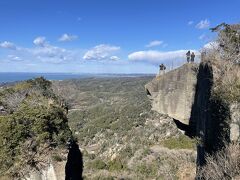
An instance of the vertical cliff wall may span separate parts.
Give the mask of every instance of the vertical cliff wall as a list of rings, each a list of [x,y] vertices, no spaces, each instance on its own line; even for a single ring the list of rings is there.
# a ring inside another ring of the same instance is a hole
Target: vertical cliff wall
[[[205,157],[206,153],[211,154],[219,150],[223,147],[225,142],[235,141],[236,142],[240,142],[240,105],[236,103],[229,104],[219,96],[214,95],[214,83],[216,80],[215,73],[218,69],[209,63],[200,63],[199,65],[195,64],[186,64],[179,68],[164,74],[154,79],[146,85],[146,89],[148,96],[152,101],[152,109],[162,114],[166,114],[171,117],[178,120],[175,120],[176,124],[180,129],[185,130],[185,133],[191,137],[196,137],[199,141],[197,148],[198,153],[197,162],[200,167],[205,163]]]
[[[158,76],[146,85],[145,88],[149,97],[152,101],[152,109],[162,114],[166,114],[178,120],[184,124],[188,126],[191,114],[192,106],[194,102],[194,98],[196,89],[198,66],[198,64],[186,64],[179,68]]]
[[[190,124],[192,130],[191,132],[191,136],[194,136],[198,138],[199,142],[197,146],[197,163],[200,165],[204,164],[204,159],[205,153],[210,151],[208,147],[205,145],[210,144],[211,144],[209,141],[212,134],[211,128],[212,124],[211,113],[211,105],[212,105],[210,101],[212,85],[213,81],[213,72],[211,67],[207,64],[200,63],[198,70],[197,77],[197,81],[195,90],[196,90],[192,108],[191,109],[191,117],[190,115],[189,126]]]

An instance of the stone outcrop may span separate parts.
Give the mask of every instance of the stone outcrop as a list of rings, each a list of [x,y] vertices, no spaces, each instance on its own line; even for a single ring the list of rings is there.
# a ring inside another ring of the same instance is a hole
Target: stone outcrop
[[[156,77],[150,82],[145,86],[145,88],[149,97],[152,101],[152,109],[162,114],[165,114],[178,120],[184,124],[189,125],[189,121],[191,114],[192,106],[194,102],[194,98],[196,89],[198,66],[198,64],[193,63],[191,64],[186,64],[179,68],[168,72]]]
[[[63,179],[69,180],[73,179],[74,180],[82,180],[83,164],[82,154],[78,145],[75,141],[71,141],[68,143],[69,147],[68,146],[69,151],[67,155],[63,152],[62,153],[58,152],[59,153],[64,157],[61,161],[53,161],[51,157],[48,157],[48,163],[44,165],[46,166],[45,167],[39,170],[34,169],[33,171],[32,169],[24,179],[31,180],[65,180]]]
[[[231,120],[230,127],[230,139],[231,141],[240,142],[240,104],[238,103],[233,103],[235,104],[231,104],[230,107]]]
[[[0,115],[6,115],[7,113],[4,107],[2,106],[0,106]]]
[[[198,64],[186,64],[181,67],[156,78],[146,85],[146,90],[149,97],[152,101],[152,109],[162,114],[166,114],[171,117],[177,119],[175,122],[178,127],[185,129],[185,133],[191,137],[197,137],[200,143],[197,146],[197,162],[199,166],[205,165],[205,159],[206,153],[211,154],[219,150],[223,147],[225,142],[240,142],[240,104],[236,102],[236,103],[229,104],[219,97],[216,97],[212,94],[214,90],[214,84],[216,77],[214,77],[214,73],[217,69],[209,63],[202,63]]]
[[[215,110],[211,107],[217,107],[218,103],[214,104],[210,101],[212,84],[213,80],[213,74],[212,67],[203,63],[199,64],[186,64],[181,67],[156,78],[151,82],[146,85],[146,90],[149,97],[152,101],[152,109],[162,114],[166,114],[171,117],[179,121],[174,121],[179,128],[179,129],[184,130],[186,135],[188,135],[191,137],[198,137],[201,141],[197,148],[198,154],[197,161],[199,165],[204,164],[204,157],[206,152],[211,152],[219,141],[219,135],[222,131],[219,121],[214,121],[213,119],[220,119],[217,117],[213,117],[211,113]],[[212,129],[216,129],[213,132]]]
[[[63,180],[65,179],[64,168],[62,169],[59,170],[61,171],[56,171],[53,165],[50,163],[44,170],[40,171],[34,171],[29,175],[30,176],[25,179],[30,180]],[[63,172],[62,176],[59,176],[59,179],[57,176],[58,173],[62,173]]]
[[[23,180],[64,180],[66,176],[65,175],[65,169],[67,161],[67,155],[65,151],[61,150],[61,151],[56,152],[60,154],[62,159],[57,161],[55,160],[53,160],[51,153],[49,155],[45,154],[45,158],[43,162],[41,167],[37,168],[28,167],[21,171],[24,173],[22,173],[23,177],[20,178]],[[1,180],[1,176],[0,178]]]

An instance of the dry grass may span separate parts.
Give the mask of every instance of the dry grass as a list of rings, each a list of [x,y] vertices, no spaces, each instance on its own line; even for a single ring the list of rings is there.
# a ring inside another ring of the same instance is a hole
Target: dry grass
[[[229,144],[231,145],[226,145],[222,150],[211,156],[207,156],[206,161],[206,165],[202,168],[199,170],[198,177],[200,179],[207,179],[205,180],[214,179],[239,179],[240,175],[240,145],[238,144]]]
[[[238,33],[240,29],[240,25],[236,26],[228,26],[228,25],[224,27],[225,29],[219,31],[218,37],[216,41],[217,43],[209,49],[203,50],[202,57],[202,62],[208,64],[212,67],[213,73],[213,84],[211,98],[222,102],[228,106],[232,104],[240,102],[240,37]],[[198,179],[240,179],[240,144],[229,144],[225,143],[224,149],[206,157],[206,165],[198,170]]]
[[[202,58],[203,63],[207,63],[212,65],[214,77],[213,95],[219,97],[223,100],[228,103],[240,102],[240,68],[239,64],[234,63],[234,62],[223,59],[223,58],[219,53],[218,49],[214,49],[206,50],[203,52],[205,53],[204,58]]]
[[[228,25],[224,23],[216,27],[214,31],[219,33],[217,38],[210,48],[203,49],[202,56],[202,61],[206,63],[210,63],[213,67],[214,81],[213,94],[219,97],[223,100],[228,103],[240,102],[240,38],[239,34],[240,30],[240,24]]]
[[[233,67],[226,71],[225,71],[224,75],[220,78],[218,78],[222,80],[216,84],[215,88],[215,92],[223,97],[226,101],[231,103],[236,102],[240,102],[240,69],[237,65],[237,67]]]
[[[194,180],[196,176],[196,165],[193,163],[187,163],[185,164],[179,168],[178,172],[177,173],[177,177],[178,175],[179,180]]]

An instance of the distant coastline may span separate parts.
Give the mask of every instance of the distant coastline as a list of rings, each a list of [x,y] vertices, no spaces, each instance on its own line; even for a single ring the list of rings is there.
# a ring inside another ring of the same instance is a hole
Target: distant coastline
[[[0,72],[0,84],[12,82],[14,82],[26,80],[42,76],[47,79],[50,80],[61,80],[74,79],[91,78],[95,78],[114,77],[137,77],[150,76],[154,76],[154,74],[100,74],[82,73],[37,73],[19,72]]]

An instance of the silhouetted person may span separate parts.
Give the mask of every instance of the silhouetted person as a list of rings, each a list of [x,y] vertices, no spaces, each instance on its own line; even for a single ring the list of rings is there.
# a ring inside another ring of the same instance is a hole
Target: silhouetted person
[[[188,64],[190,62],[191,54],[191,52],[189,50],[186,54]]]
[[[160,64],[162,65],[159,65],[159,75],[161,75],[165,73],[166,67],[164,64]]]
[[[65,168],[65,180],[82,180],[83,165],[82,154],[76,141],[75,141],[71,139],[71,140],[68,141],[68,147],[69,151],[67,159],[67,162]]]
[[[195,55],[193,51],[191,54],[191,61],[193,64],[195,57]]]

